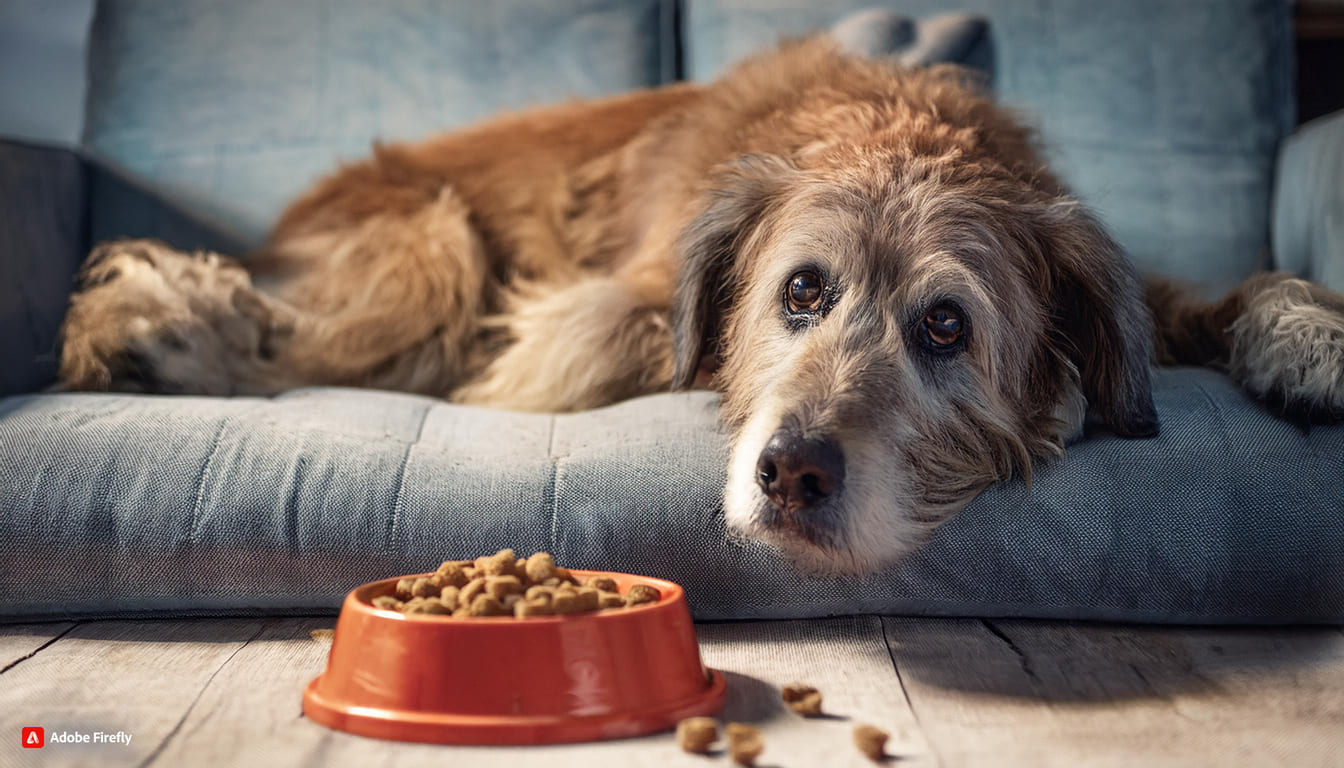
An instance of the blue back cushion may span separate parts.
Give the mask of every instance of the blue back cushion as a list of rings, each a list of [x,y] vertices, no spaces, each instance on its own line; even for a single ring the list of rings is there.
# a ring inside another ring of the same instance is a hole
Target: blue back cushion
[[[255,242],[287,201],[340,160],[366,155],[373,139],[413,139],[482,118],[503,109],[602,95],[659,84],[675,77],[672,0],[493,0],[479,3],[438,0],[374,3],[363,0],[173,0],[102,0],[91,35],[89,92],[84,142],[97,156],[143,179],[199,213],[224,223]]]
[[[1142,268],[1223,288],[1265,265],[1269,233],[1270,192],[1276,146],[1291,128],[1293,115],[1290,12],[1287,0],[1137,0],[1120,4],[1087,0],[960,0],[950,5],[943,0],[688,0],[685,29],[687,75],[703,80],[721,73],[731,62],[785,36],[828,27],[849,12],[875,6],[918,18],[952,10],[980,13],[988,17],[995,89],[1002,101],[1018,107],[1040,129],[1055,166],[1085,202],[1095,208]]]

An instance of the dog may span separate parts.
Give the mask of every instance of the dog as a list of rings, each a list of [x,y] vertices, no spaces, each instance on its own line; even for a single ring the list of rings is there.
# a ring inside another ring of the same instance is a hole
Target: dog
[[[1150,389],[1151,363],[1220,366],[1251,393],[1290,410],[1330,414],[1344,408],[1344,297],[1284,274],[1259,274],[1219,301],[1206,302],[1171,284],[1141,281],[1114,240],[1043,164],[1030,131],[949,69],[912,70],[851,56],[821,38],[795,42],[746,61],[711,85],[688,84],[513,114],[418,144],[377,146],[371,159],[339,169],[292,204],[261,251],[240,262],[212,253],[183,253],[151,240],[101,244],[89,255],[62,330],[61,379],[69,389],[264,396],[310,384],[400,389],[483,406],[540,411],[582,410],[647,393],[709,385],[721,392],[721,419],[732,444],[723,508],[731,531],[769,541],[806,568],[865,573],[900,558],[983,489],[1055,456],[1089,424],[1132,439],[1155,435],[1160,428]]]

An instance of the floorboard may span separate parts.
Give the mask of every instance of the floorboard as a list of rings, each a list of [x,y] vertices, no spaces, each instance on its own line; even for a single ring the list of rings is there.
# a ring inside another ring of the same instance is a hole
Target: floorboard
[[[756,724],[766,734],[761,766],[866,766],[849,741],[853,725],[868,721],[892,733],[890,765],[1093,766],[1247,764],[1344,765],[1344,633],[1338,628],[1182,628],[1036,622],[857,617],[802,621],[710,624],[697,627],[705,661],[729,675],[730,689],[723,718]],[[727,758],[684,755],[669,734],[607,743],[536,748],[441,747],[377,741],[328,730],[301,717],[301,690],[324,666],[331,638],[322,634],[332,618],[168,621],[117,621],[0,627],[0,656],[10,668],[0,675],[0,733],[17,733],[23,725],[42,725],[50,736],[63,729],[130,733],[131,744],[51,745],[40,751],[0,745],[0,765],[23,765],[186,765],[441,766],[447,764],[489,766],[728,766]],[[827,718],[804,720],[780,705],[777,687],[796,680],[817,686],[825,695]]]
[[[1220,764],[1344,765],[1344,635],[1336,628],[1189,628],[1018,621],[883,619],[904,684],[927,737],[935,745],[943,765],[1061,766],[1205,765]]]

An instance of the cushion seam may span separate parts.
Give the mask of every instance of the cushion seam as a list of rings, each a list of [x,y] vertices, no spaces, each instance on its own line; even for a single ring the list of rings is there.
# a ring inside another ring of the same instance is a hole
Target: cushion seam
[[[422,409],[415,437],[407,444],[399,470],[392,504],[385,523],[384,552],[391,553],[396,524],[400,517],[405,479],[411,456],[415,446],[420,442],[429,415],[435,404],[429,402]]]

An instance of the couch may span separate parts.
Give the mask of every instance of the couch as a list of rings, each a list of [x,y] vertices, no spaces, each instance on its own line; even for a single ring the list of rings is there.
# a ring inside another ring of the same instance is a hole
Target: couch
[[[368,151],[370,140],[414,139],[510,108],[711,77],[758,47],[867,14],[860,25],[929,18],[946,8],[933,0],[514,0],[372,4],[349,0],[99,0],[88,35],[86,104],[76,146],[0,140],[0,620],[104,616],[333,613],[345,592],[362,582],[500,548],[552,551],[563,564],[652,574],[685,584],[697,619],[776,618],[860,613],[1028,617],[1192,623],[1344,622],[1344,426],[1302,424],[1279,418],[1214,370],[1156,370],[1154,395],[1164,431],[1149,441],[1090,433],[1032,477],[991,487],[912,556],[883,573],[861,578],[801,573],[763,544],[726,538],[719,506],[726,454],[711,392],[665,393],[578,414],[492,412],[399,393],[311,387],[267,399],[53,393],[57,330],[78,264],[92,243],[116,236],[157,237],[179,247],[246,253],[286,201],[325,170]],[[1285,268],[1344,291],[1344,119],[1336,115],[1294,133],[1291,9],[1285,0],[1139,0],[1125,4],[1061,0],[965,0],[955,8],[985,22],[964,53],[1001,99],[1038,127],[1055,166],[1143,268],[1219,291],[1261,268]]]

